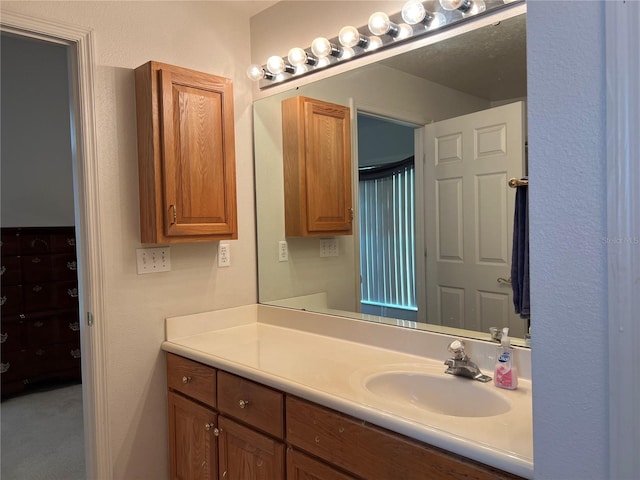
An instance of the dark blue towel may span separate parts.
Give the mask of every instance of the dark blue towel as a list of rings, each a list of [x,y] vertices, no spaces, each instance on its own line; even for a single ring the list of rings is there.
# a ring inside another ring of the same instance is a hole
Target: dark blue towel
[[[513,299],[515,310],[521,317],[526,319],[530,318],[529,263],[529,239],[528,216],[528,186],[519,186],[516,191],[513,242],[511,273],[511,277],[513,292]]]

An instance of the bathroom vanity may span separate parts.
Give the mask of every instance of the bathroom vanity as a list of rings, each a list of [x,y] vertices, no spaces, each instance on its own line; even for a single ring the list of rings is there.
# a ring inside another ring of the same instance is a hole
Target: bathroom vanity
[[[531,389],[525,373],[529,369],[526,349],[521,352],[522,387],[515,391],[502,391],[492,385],[444,374],[449,336],[424,332],[407,337],[405,329],[326,315],[306,313],[283,308],[255,305],[167,319],[167,340],[163,344],[167,360],[171,478],[285,479],[457,479],[532,478]],[[467,351],[486,372],[494,344],[469,340]]]

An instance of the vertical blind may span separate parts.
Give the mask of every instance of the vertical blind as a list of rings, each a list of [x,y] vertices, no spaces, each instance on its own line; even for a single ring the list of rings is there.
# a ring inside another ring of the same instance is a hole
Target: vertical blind
[[[362,303],[412,310],[417,310],[415,290],[415,190],[413,156],[408,159],[378,168],[361,169],[359,181],[360,238],[360,255],[362,282]]]

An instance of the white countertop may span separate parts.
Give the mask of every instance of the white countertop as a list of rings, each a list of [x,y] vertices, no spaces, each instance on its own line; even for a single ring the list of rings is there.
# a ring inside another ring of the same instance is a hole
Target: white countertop
[[[484,384],[472,380],[444,374],[444,361],[448,356],[446,346],[452,337],[424,332],[416,339],[416,331],[410,337],[405,329],[341,318],[260,305],[237,308],[167,319],[167,339],[161,347],[165,350],[231,372],[359,418],[388,429],[526,478],[533,478],[532,416],[531,411],[531,382],[521,377],[518,389],[513,391],[496,388],[492,382]],[[474,382],[473,388],[485,388],[505,399],[511,407],[507,413],[484,417],[462,417],[437,414],[411,404],[399,403],[374,394],[364,387],[364,382],[370,375],[395,370],[441,374],[444,382]],[[482,372],[492,375],[483,365],[489,361],[482,353],[495,350],[495,344],[483,345],[467,339],[469,355],[475,360],[473,352],[477,354]],[[427,356],[415,355],[416,342],[421,342]],[[522,359],[525,374],[529,359]],[[522,351],[522,357],[528,356],[529,352]]]

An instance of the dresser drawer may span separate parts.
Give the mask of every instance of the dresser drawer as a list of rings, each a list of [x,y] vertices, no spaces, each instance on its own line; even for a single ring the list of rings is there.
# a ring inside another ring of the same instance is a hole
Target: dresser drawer
[[[218,371],[218,407],[219,411],[234,417],[254,427],[279,438],[283,437],[284,398],[283,394],[270,388],[228,373]]]
[[[199,363],[173,354],[167,353],[167,384],[170,389],[180,392],[212,407],[216,407],[216,369]]]
[[[67,281],[65,282],[58,282],[42,283],[23,285],[23,291],[24,307],[26,312],[35,312],[44,310],[63,309],[67,309],[72,308],[78,305],[78,287],[76,281]]]
[[[487,480],[520,478],[418,442],[380,428],[366,424],[353,418],[287,395],[286,406],[287,443],[306,451],[359,476],[371,480],[386,480],[393,478],[408,480],[422,480],[426,478],[436,478],[442,480]]]
[[[8,285],[17,285],[22,283],[21,264],[21,257],[17,256],[4,256],[3,254],[0,269],[0,281],[3,288]]]
[[[11,285],[7,286],[2,286],[0,293],[0,308],[2,316],[15,315],[21,313],[23,310],[23,287],[20,285]]]
[[[28,283],[48,282],[57,281],[77,281],[77,264],[75,254],[63,253],[61,254],[35,255],[26,255],[21,257],[22,275],[22,283]]]

